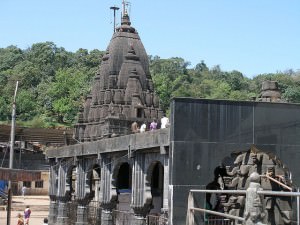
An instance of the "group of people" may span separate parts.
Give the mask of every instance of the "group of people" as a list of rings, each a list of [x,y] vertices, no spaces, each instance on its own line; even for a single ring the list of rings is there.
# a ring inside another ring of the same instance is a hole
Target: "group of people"
[[[31,210],[29,206],[27,205],[24,211],[24,219],[23,216],[21,213],[18,213],[18,216],[17,225],[29,225],[29,221],[31,213]],[[43,225],[48,225],[48,219],[46,218],[44,218],[43,223]]]
[[[146,122],[145,122],[139,127],[138,123],[136,121],[132,123],[131,127],[132,133],[142,133],[148,130],[152,131],[157,129],[158,128],[158,124],[156,120],[157,119],[153,119],[153,120],[150,124],[148,129],[147,126]],[[160,128],[163,129],[168,127],[169,125],[169,119],[164,115],[161,119],[161,124]]]

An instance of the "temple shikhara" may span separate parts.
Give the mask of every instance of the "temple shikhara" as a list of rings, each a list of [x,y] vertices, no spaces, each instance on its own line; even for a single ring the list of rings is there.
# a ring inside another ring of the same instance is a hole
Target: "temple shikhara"
[[[109,225],[183,225],[189,220],[196,224],[252,224],[253,217],[258,224],[286,225],[295,223],[297,214],[294,199],[284,196],[258,195],[256,190],[273,191],[284,193],[298,188],[300,184],[300,171],[299,167],[300,155],[300,105],[285,103],[282,99],[276,82],[264,82],[261,95],[256,101],[236,101],[182,98],[171,99],[170,111],[170,127],[138,133],[132,132],[132,123],[149,124],[153,120],[159,121],[163,116],[151,77],[147,53],[136,30],[131,24],[126,2],[123,1],[123,10],[120,26],[114,28],[114,32],[93,82],[91,91],[79,112],[74,137],[79,143],[48,149],[46,155],[50,165],[50,196],[49,225],[67,225],[71,224],[82,225],[94,224]],[[199,213],[190,218],[191,189],[228,191],[227,194],[201,193],[196,194],[192,206],[229,215],[231,219],[206,213]],[[250,195],[255,196],[255,200]]]
[[[151,122],[152,119],[160,119],[162,116],[162,112],[159,108],[159,101],[158,97],[155,93],[153,84],[149,69],[149,62],[147,54],[136,29],[132,27],[129,16],[125,6],[120,27],[117,27],[110,42],[99,69],[94,80],[91,93],[86,99],[85,103],[79,115],[78,123],[76,126],[76,139],[80,141],[91,141],[98,140],[104,137],[118,136],[131,133],[130,126],[134,121],[144,121]]]

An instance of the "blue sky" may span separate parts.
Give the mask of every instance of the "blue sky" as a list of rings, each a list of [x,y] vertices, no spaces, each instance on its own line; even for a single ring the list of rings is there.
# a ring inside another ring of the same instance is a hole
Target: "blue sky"
[[[183,1],[159,0],[145,1],[131,0],[131,8],[130,12],[132,24],[137,30],[149,55],[157,55],[162,58],[181,57],[190,62],[193,67],[202,60],[210,67],[220,64],[222,71],[238,70],[249,77],[262,73],[281,71],[293,68],[296,72],[300,67],[300,0],[250,0],[246,1],[238,0],[197,0]],[[112,35],[113,17],[109,7],[113,5],[121,6],[121,0],[4,0],[0,0],[0,49],[13,44],[23,49],[29,47],[34,43],[48,41],[53,41],[58,47],[63,47],[70,51],[75,51],[80,48],[105,50]]]

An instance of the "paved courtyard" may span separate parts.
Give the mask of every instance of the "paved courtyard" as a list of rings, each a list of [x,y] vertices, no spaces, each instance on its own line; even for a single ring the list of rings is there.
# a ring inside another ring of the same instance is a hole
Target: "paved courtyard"
[[[29,205],[32,211],[30,219],[30,225],[42,225],[43,223],[43,219],[48,216],[49,204],[49,197],[47,196],[26,196],[24,200],[22,196],[14,196],[12,200],[13,201],[12,205],[11,220],[11,225],[13,225],[17,224],[17,215],[19,212],[23,214],[24,208],[25,210],[26,205]],[[6,225],[7,221],[7,212],[3,209],[5,208],[0,208],[0,224]]]

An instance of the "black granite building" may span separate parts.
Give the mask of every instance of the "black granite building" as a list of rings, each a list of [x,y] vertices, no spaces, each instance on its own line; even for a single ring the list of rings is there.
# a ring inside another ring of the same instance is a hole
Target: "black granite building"
[[[47,154],[50,164],[50,200],[49,224],[75,224],[79,225],[96,224],[108,225],[119,224],[143,225],[148,224],[160,224],[183,225],[186,220],[188,195],[190,189],[203,189],[208,188],[238,190],[247,188],[250,174],[255,171],[262,175],[269,175],[279,179],[290,187],[298,187],[300,183],[300,171],[298,165],[300,158],[300,105],[282,103],[278,103],[280,97],[273,83],[266,84],[259,102],[250,101],[246,102],[180,98],[173,99],[171,105],[170,128],[134,134],[130,133],[130,124],[134,121],[149,121],[162,115],[150,76],[147,55],[136,31],[130,24],[129,15],[124,11],[121,25],[114,34],[95,79],[91,95],[87,98],[76,127],[76,136],[81,143],[48,150]],[[291,224],[293,207],[290,199],[283,198],[275,199],[266,197],[266,222],[270,224]],[[216,201],[199,194],[197,202],[199,207],[221,210],[232,201],[236,201],[241,207],[234,212],[243,215],[243,196],[227,196],[223,201],[223,208],[216,208]],[[262,187],[267,190],[285,190],[267,180],[262,180]],[[201,214],[196,222],[200,224],[206,224],[208,220]],[[96,205],[92,214],[91,205]],[[94,220],[90,220],[93,213]]]

